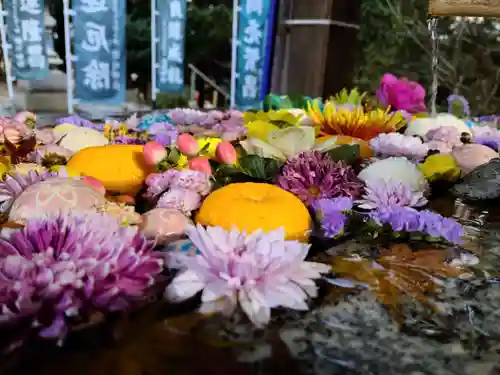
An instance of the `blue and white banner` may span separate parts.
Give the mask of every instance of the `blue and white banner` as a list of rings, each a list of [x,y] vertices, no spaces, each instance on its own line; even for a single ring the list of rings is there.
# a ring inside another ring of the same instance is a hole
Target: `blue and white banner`
[[[6,19],[7,29],[7,38],[12,47],[11,51],[12,63],[12,75],[18,80],[37,80],[45,78],[48,74],[48,66],[46,42],[44,23],[44,0],[4,0],[3,8],[7,13]]]
[[[75,71],[75,96],[78,101],[87,102],[97,102],[109,104],[120,104],[125,101],[126,85],[125,21],[126,13],[126,0],[73,0],[72,8],[75,14],[73,18],[73,43],[76,60],[74,67]]]
[[[156,76],[157,92],[180,93],[184,91],[184,55],[185,31],[187,11],[187,4],[186,0],[157,0],[157,18],[156,37],[158,41],[158,46],[156,56]]]
[[[260,108],[261,92],[264,81],[265,59],[268,40],[267,36],[270,31],[269,16],[271,5],[271,0],[241,0],[238,21],[238,34],[235,88],[236,91],[234,97],[236,107],[241,109]]]

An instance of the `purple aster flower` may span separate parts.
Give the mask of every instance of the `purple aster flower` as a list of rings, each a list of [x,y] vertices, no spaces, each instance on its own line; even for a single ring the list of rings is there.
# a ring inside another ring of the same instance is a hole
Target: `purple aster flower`
[[[351,167],[340,161],[336,162],[326,155],[316,151],[310,152],[302,152],[297,156],[288,160],[283,167],[281,175],[279,175],[276,182],[277,186],[291,192],[296,195],[305,203],[309,205],[318,199],[345,196],[353,198],[358,198],[362,192],[363,183],[359,180],[354,171]]]
[[[159,123],[152,123],[147,133],[154,136],[154,140],[164,146],[168,146],[175,143],[177,139],[179,133],[176,127],[169,123],[165,122]]]
[[[371,180],[366,181],[365,193],[362,198],[362,199],[356,202],[360,208],[367,209],[375,209],[387,206],[401,206],[418,207],[426,205],[428,200],[424,197],[422,192],[416,192],[409,186],[399,181]]]
[[[353,200],[348,197],[336,197],[338,198],[326,199],[321,199],[314,201],[312,205],[313,209],[317,212],[319,211],[322,215],[327,215],[328,213],[333,211],[340,212],[350,211],[353,206]]]
[[[321,228],[325,236],[329,238],[336,238],[342,235],[348,218],[345,213],[350,211],[353,206],[353,202],[351,198],[347,197],[336,197],[338,198],[326,199],[321,199],[313,202],[312,206],[321,224]]]
[[[327,215],[323,216],[321,223],[321,227],[325,236],[329,238],[336,238],[340,236],[344,233],[344,229],[347,221],[347,216],[339,211],[330,211]]]
[[[382,206],[375,211],[370,212],[368,216],[378,225],[381,226],[387,224],[391,227],[393,231],[402,231],[406,230],[412,226],[414,226],[414,224],[418,219],[418,211],[412,208],[408,207],[399,206],[393,205],[395,206]]]
[[[453,219],[447,218],[443,218],[441,222],[441,236],[446,240],[451,243],[459,244],[463,242],[463,238],[465,234],[465,231],[463,227]]]
[[[132,227],[124,227],[114,218],[105,214],[91,214],[80,216],[72,214],[52,216],[30,221],[23,230],[13,232],[8,239],[0,238],[0,278],[2,282],[2,292],[0,296],[1,321],[13,324],[20,319],[30,319],[33,327],[37,327],[40,336],[62,340],[74,321],[80,321],[98,311],[106,312],[123,310],[135,305],[155,282],[163,267],[161,255],[153,252],[152,245],[138,230]]]
[[[492,149],[496,152],[498,152],[500,148],[500,138],[496,139],[485,137],[479,137],[474,139],[474,142],[488,147]]]
[[[383,207],[377,210],[370,212],[368,215],[377,226],[389,225],[393,231],[399,232],[403,231],[410,232],[419,232],[436,239],[443,239],[451,243],[460,244],[465,233],[463,227],[454,220],[449,218],[445,218],[438,214],[428,210],[418,211],[409,207],[391,206],[389,207]]]

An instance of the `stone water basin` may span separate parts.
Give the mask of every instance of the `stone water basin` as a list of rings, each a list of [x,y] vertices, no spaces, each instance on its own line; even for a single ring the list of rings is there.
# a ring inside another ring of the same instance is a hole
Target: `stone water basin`
[[[110,322],[83,329],[72,334],[63,347],[36,341],[27,344],[3,358],[0,374],[25,375],[66,374],[79,375],[173,375],[237,373],[246,374],[390,375],[500,375],[500,227],[500,207],[493,203],[472,206],[450,196],[432,201],[432,208],[447,216],[453,216],[467,227],[468,237],[464,248],[468,250],[468,256],[459,258],[467,266],[464,272],[439,280],[440,267],[432,263],[433,256],[412,263],[404,261],[385,276],[399,279],[393,289],[375,290],[361,284],[323,283],[321,296],[311,307],[311,311],[302,313],[278,312],[268,329],[258,331],[241,319],[223,320],[216,317],[201,317],[192,313],[194,304],[173,307],[157,302],[129,317],[118,316]],[[328,254],[315,254],[319,259],[327,260],[347,254],[355,254],[382,262],[381,248],[392,248],[388,243],[376,243],[352,238],[338,243],[328,249]],[[413,251],[437,251],[431,246],[412,243],[408,247]],[[449,258],[456,258],[462,251],[455,249],[437,248]],[[429,280],[435,279],[437,286],[429,287]],[[368,276],[359,276],[368,283],[372,281]],[[408,264],[416,271],[407,273]]]

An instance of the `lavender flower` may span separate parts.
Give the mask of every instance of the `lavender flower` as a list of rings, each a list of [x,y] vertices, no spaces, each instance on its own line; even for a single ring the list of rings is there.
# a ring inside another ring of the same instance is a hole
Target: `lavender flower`
[[[324,235],[329,238],[337,238],[343,235],[346,224],[348,218],[346,214],[352,209],[353,205],[352,199],[347,197],[337,197],[339,198],[327,199],[322,199],[315,201],[312,205],[313,208],[321,225],[322,230]]]
[[[382,207],[393,206],[399,206],[420,207],[428,203],[422,192],[414,191],[411,187],[399,181],[387,181],[380,179],[382,180],[370,180],[366,182],[365,193],[362,198],[362,199],[356,202],[360,208],[372,210]]]
[[[64,123],[95,130],[103,132],[105,124],[101,123],[94,123],[91,121],[77,115],[73,115],[71,116],[63,117],[56,120],[56,125],[64,124]]]
[[[496,129],[489,126],[479,126],[475,125],[471,127],[471,129],[473,136],[473,141],[491,148],[498,153],[500,146],[500,132]]]
[[[162,269],[163,263],[160,255],[152,252],[152,246],[140,232],[131,227],[122,227],[116,219],[104,214],[91,214],[86,216],[66,215],[51,216],[44,219],[30,221],[22,231],[12,233],[9,239],[0,238],[0,277],[2,281],[2,292],[0,298],[1,321],[14,323],[23,318],[32,320],[32,327],[37,327],[40,336],[62,340],[67,332],[74,318],[83,318],[97,311],[115,311],[125,309],[135,304],[155,281]]]
[[[392,206],[387,206],[371,212],[368,215],[374,224],[380,227],[387,225],[395,232],[421,233],[435,239],[443,239],[449,243],[460,244],[463,242],[462,238],[465,233],[464,228],[454,220],[449,218],[445,218],[438,214],[428,210],[418,211],[410,207]]]
[[[462,111],[464,116],[468,118],[470,117],[470,108],[469,103],[465,97],[460,95],[452,94],[453,95],[449,95],[447,99],[448,103],[448,113],[453,114],[454,110],[454,105],[461,105],[462,107]]]
[[[219,137],[226,141],[232,141],[240,138],[246,135],[247,129],[243,124],[243,116],[241,112],[233,110],[225,112],[214,110],[208,112],[204,112],[197,110],[185,108],[177,108],[170,111],[168,115],[176,125],[180,127],[182,132],[190,132],[198,136],[213,137]]]
[[[302,152],[297,156],[287,161],[283,167],[282,172],[277,178],[276,185],[295,194],[305,203],[309,205],[314,201],[318,199],[345,196],[355,198],[360,196],[363,185],[356,175],[353,169],[342,162],[335,162],[326,155],[315,151],[311,152]]]

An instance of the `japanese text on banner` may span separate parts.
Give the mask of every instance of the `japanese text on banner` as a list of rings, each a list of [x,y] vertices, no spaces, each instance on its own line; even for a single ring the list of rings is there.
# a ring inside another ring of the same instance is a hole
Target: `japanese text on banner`
[[[178,93],[184,91],[184,43],[187,5],[185,0],[163,0],[158,2],[158,8],[157,37],[159,41],[157,52],[157,70],[156,68],[158,91],[163,92]]]
[[[77,15],[73,20],[74,30],[73,44],[76,57],[75,72],[75,95],[78,100],[88,102],[98,101],[102,103],[113,104],[119,104],[125,101],[126,82],[125,71],[125,0],[73,0],[73,8]]]
[[[7,34],[8,40],[12,46],[12,59],[13,75],[16,79],[23,80],[37,80],[42,79],[48,75],[48,65],[46,49],[46,40],[44,26],[44,0],[4,0],[4,9],[8,14],[6,18]]]
[[[260,95],[263,78],[264,59],[268,29],[268,15],[270,8],[270,0],[242,0],[240,4],[239,20],[238,45],[237,53],[236,106],[243,109],[252,108],[257,108],[260,104]]]

